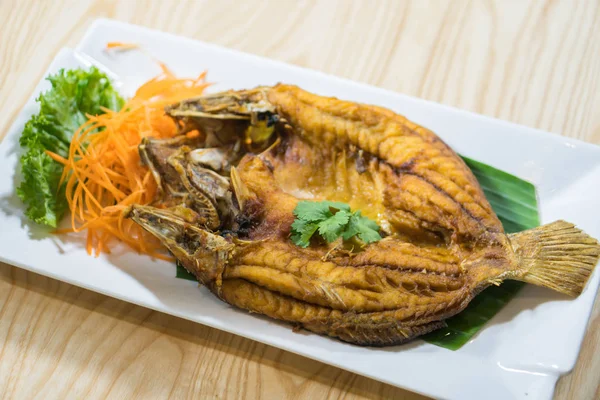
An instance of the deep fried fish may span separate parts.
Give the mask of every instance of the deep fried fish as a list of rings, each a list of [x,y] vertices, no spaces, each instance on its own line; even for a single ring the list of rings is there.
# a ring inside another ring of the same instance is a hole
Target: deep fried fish
[[[218,297],[235,306],[299,325],[305,329],[360,345],[395,345],[444,326],[444,320],[462,311],[473,297],[489,286],[510,278],[539,285],[576,297],[582,290],[600,255],[598,242],[567,222],[562,221],[507,236],[467,165],[435,134],[386,109],[318,96],[286,84],[244,91],[220,93],[182,102],[166,110],[186,132],[197,128],[203,135],[193,140],[183,135],[169,141],[146,140],[140,148],[143,160],[149,165],[164,193],[163,202],[171,208],[133,206],[128,215],[159,238],[178,260]],[[316,243],[305,249],[296,246],[289,240],[293,211],[299,199],[342,201],[379,223],[384,240],[352,249],[340,241],[330,244]]]

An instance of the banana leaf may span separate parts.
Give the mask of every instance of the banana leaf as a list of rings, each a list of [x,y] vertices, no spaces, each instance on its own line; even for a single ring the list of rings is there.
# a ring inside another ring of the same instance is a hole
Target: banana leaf
[[[539,226],[536,191],[534,185],[507,173],[471,159],[462,157],[478,180],[487,198],[503,225],[507,233],[513,233]],[[466,343],[495,315],[517,294],[524,284],[516,281],[506,281],[500,286],[493,286],[485,290],[471,301],[467,308],[459,314],[447,320],[447,327],[436,331],[422,337],[426,342],[452,350],[457,350]],[[177,278],[196,280],[194,276],[177,263]]]
[[[478,180],[487,198],[503,225],[506,233],[513,233],[536,227],[540,224],[537,203],[536,191],[534,185],[507,173],[471,159],[462,157]],[[447,320],[447,327],[433,332],[421,338],[427,342],[452,350],[457,350],[465,344],[495,315],[515,296],[524,285],[524,283],[513,281],[506,281],[500,286],[492,286],[485,290],[471,301],[467,308],[457,315]]]
[[[176,278],[184,279],[189,280],[195,281],[197,280],[195,276],[189,272],[182,266],[178,260],[176,262]]]

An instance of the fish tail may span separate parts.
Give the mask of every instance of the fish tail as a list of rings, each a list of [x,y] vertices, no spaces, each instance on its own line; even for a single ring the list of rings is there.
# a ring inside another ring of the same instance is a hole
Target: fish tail
[[[519,233],[508,235],[518,260],[519,270],[524,272],[514,278],[525,282],[545,287],[575,297],[582,292],[600,256],[600,246],[597,240],[591,237],[570,223],[563,221],[558,221]]]

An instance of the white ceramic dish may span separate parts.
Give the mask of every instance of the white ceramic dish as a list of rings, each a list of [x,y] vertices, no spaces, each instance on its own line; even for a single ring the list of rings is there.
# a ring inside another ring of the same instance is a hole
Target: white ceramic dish
[[[528,286],[468,344],[454,352],[418,341],[408,345],[383,349],[361,348],[312,334],[293,333],[289,326],[233,309],[192,282],[174,278],[176,268],[167,262],[154,261],[124,249],[116,254],[94,258],[87,256],[81,242],[49,235],[45,230],[29,224],[23,216],[22,205],[14,193],[18,181],[18,138],[25,122],[37,109],[33,99],[49,85],[42,81],[0,145],[0,224],[0,260],[45,275],[134,303],[253,339],[385,382],[438,398],[461,399],[550,399],[558,377],[572,369],[575,363],[598,286],[600,275],[597,270],[584,293],[574,301],[546,290]],[[533,182],[538,190],[542,222],[548,222],[561,218],[574,222],[593,236],[600,237],[600,187],[600,147],[485,117],[312,71],[207,44],[109,20],[97,20],[74,51],[62,49],[47,72],[94,63],[111,72],[120,83],[120,91],[129,95],[139,84],[158,73],[158,67],[139,51],[108,55],[104,50],[107,41],[137,42],[181,76],[193,76],[208,68],[210,81],[218,83],[211,89],[244,88],[281,82],[293,83],[313,92],[388,107],[433,130],[459,152]]]

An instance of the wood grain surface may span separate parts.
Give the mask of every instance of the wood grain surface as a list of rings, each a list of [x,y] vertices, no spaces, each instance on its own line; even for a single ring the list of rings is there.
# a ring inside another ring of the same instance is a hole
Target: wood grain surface
[[[178,1],[0,0],[0,138],[6,131],[60,48],[76,44],[95,17],[110,17],[297,64],[363,82],[591,142],[600,143],[600,4],[599,0],[397,1]],[[364,399],[423,399],[421,396],[255,342],[116,300],[0,263],[0,398],[28,399],[33,398],[113,398],[318,399],[325,398]],[[600,399],[600,311],[597,303],[575,371],[559,381],[555,399]]]

